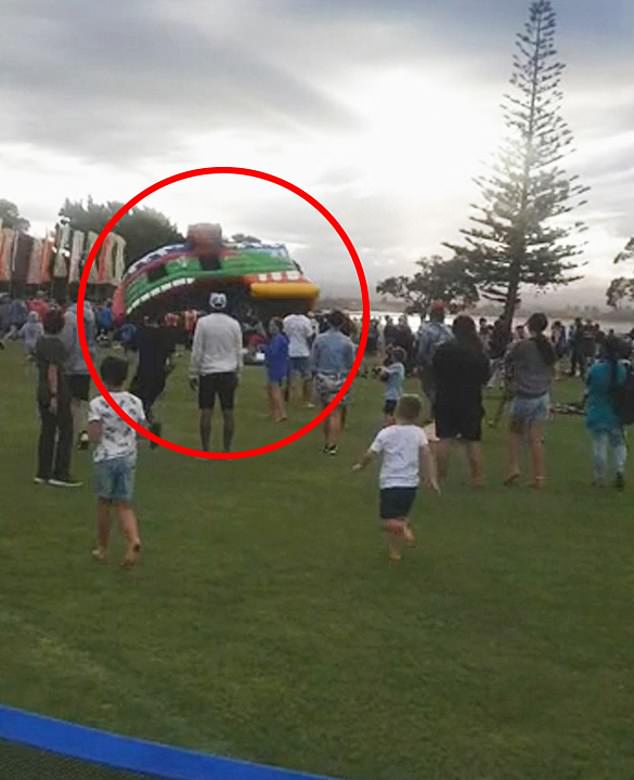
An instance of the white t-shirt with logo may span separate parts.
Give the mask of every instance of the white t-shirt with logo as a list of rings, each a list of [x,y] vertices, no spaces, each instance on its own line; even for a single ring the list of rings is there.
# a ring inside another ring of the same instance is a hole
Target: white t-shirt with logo
[[[284,332],[289,340],[289,357],[294,358],[309,357],[311,351],[310,340],[314,335],[314,330],[311,321],[307,316],[300,314],[291,314],[284,318]]]
[[[412,488],[419,486],[419,458],[420,448],[428,446],[428,439],[423,429],[415,425],[400,425],[396,424],[382,429],[377,436],[370,447],[371,451],[382,456],[379,483],[381,489],[396,487]]]
[[[125,422],[110,406],[102,396],[98,396],[90,401],[88,422],[101,422],[102,428],[102,436],[100,441],[93,450],[93,458],[94,462],[119,458],[136,458],[137,450],[137,432]],[[132,419],[141,424],[147,424],[142,403],[139,398],[126,391],[111,392],[112,398]]]

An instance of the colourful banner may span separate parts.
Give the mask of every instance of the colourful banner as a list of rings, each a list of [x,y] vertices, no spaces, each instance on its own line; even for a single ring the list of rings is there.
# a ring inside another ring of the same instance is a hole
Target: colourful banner
[[[2,237],[2,245],[0,249],[0,281],[10,281],[11,277],[12,262],[15,236],[15,231],[9,228],[5,228],[1,231]]]
[[[100,250],[97,258],[98,272],[98,284],[110,284],[112,277],[112,252],[114,244],[112,234],[108,234],[105,239]]]
[[[87,244],[85,250],[85,259],[87,258],[93,246],[97,239],[99,234],[93,231],[89,231],[88,234]],[[88,281],[89,284],[96,284],[98,281],[97,267],[98,257],[93,264],[90,271]]]
[[[117,234],[112,234],[115,241],[113,264],[113,274],[112,283],[115,285],[119,285],[125,272],[125,250],[126,242],[124,238]]]
[[[29,262],[29,267],[27,277],[27,284],[32,285],[39,285],[41,281],[42,260],[43,242],[41,239],[34,239]]]
[[[49,283],[51,280],[51,266],[54,243],[54,238],[48,235],[43,241],[42,251],[40,259],[41,261],[41,266],[40,283]]]
[[[82,259],[82,254],[84,246],[85,235],[83,231],[78,231],[78,230],[73,233],[71,244],[71,248],[69,264],[69,275],[68,279],[69,283],[78,283],[80,276],[80,267]]]
[[[30,235],[21,232],[17,234],[14,248],[11,279],[14,283],[24,285],[27,281],[30,263],[30,259],[34,240]]]
[[[53,277],[60,279],[67,279],[69,271],[68,263],[70,238],[71,231],[70,224],[67,223],[62,225],[58,225],[56,229],[56,247],[55,256],[53,264]]]

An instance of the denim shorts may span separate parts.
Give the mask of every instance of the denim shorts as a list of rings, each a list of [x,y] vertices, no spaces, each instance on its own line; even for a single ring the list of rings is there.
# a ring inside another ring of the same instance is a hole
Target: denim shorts
[[[106,500],[131,502],[134,491],[136,459],[128,456],[102,460],[94,464],[94,488],[98,498]]]
[[[548,420],[550,411],[550,395],[547,393],[538,397],[527,397],[517,396],[512,400],[510,408],[510,417],[513,422],[528,425],[545,422]]]

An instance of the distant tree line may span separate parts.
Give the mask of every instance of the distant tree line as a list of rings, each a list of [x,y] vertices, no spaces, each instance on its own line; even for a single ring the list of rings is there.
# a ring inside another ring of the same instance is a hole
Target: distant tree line
[[[116,232],[126,240],[126,261],[128,265],[148,252],[165,245],[184,241],[184,237],[166,215],[155,209],[143,206],[137,206],[132,209],[117,223]],[[86,201],[65,199],[58,213],[58,218],[67,217],[74,229],[86,232],[92,231],[100,233],[109,220],[122,206],[123,202],[113,201],[98,203],[89,196]],[[30,221],[21,216],[17,205],[9,200],[0,199],[0,219],[4,227],[28,233],[30,227]]]

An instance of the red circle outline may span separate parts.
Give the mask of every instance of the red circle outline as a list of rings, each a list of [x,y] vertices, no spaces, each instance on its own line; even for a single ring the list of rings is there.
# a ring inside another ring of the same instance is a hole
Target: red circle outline
[[[77,299],[77,327],[80,346],[90,374],[96,386],[112,409],[141,436],[169,450],[193,457],[214,460],[235,460],[263,455],[280,449],[298,440],[313,430],[333,412],[350,388],[360,368],[364,355],[369,329],[370,304],[367,283],[361,261],[354,245],[342,226],[330,211],[311,195],[294,184],[272,174],[253,169],[229,166],[213,166],[183,171],[155,182],[125,203],[110,219],[103,228],[90,251],[81,274]],[[259,179],[278,185],[300,197],[318,211],[336,232],[345,246],[353,262],[360,285],[362,305],[362,326],[360,339],[352,368],[343,386],[332,401],[312,420],[299,429],[278,441],[256,448],[227,453],[204,451],[182,446],[157,436],[132,419],[114,400],[104,385],[91,357],[86,338],[84,319],[84,306],[88,276],[98,253],[107,236],[126,213],[149,195],[171,184],[190,178],[214,174],[235,174]]]

